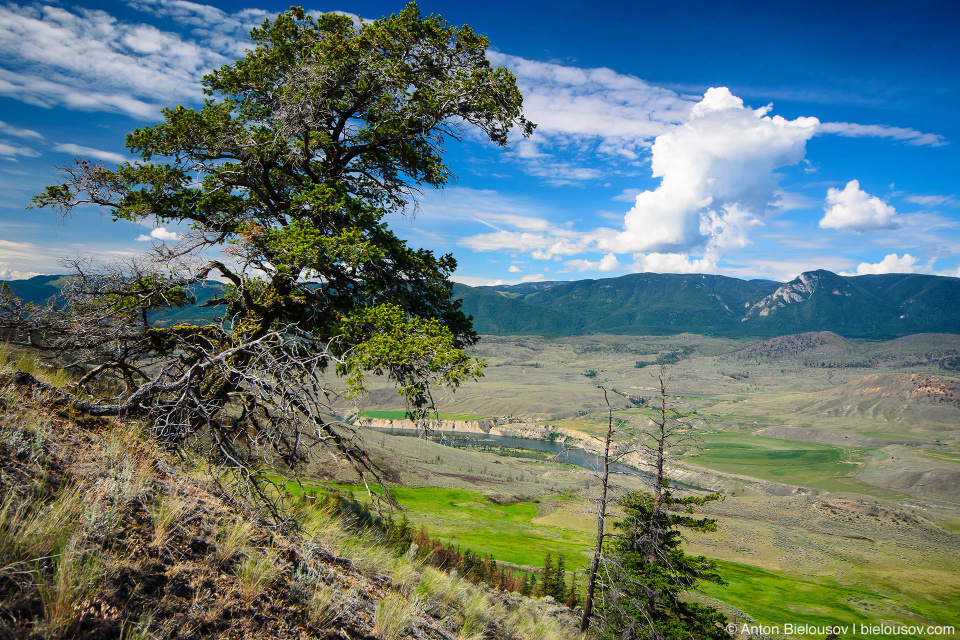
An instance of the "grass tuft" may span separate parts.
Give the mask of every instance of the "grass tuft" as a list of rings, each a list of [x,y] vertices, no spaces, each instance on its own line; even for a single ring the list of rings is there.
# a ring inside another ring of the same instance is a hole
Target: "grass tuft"
[[[242,550],[248,546],[251,535],[251,529],[249,523],[241,518],[226,525],[218,531],[216,538],[216,557],[220,565],[225,564],[240,554]]]
[[[177,496],[163,495],[155,501],[148,504],[148,508],[153,522],[153,545],[160,545],[171,530],[183,516],[187,509],[187,503]]]
[[[283,569],[276,552],[272,550],[261,551],[251,550],[240,564],[237,575],[240,585],[241,595],[247,600],[253,599],[260,595],[266,587],[282,573]]]
[[[71,628],[82,614],[82,606],[94,593],[103,575],[103,564],[96,556],[81,549],[78,537],[73,537],[59,555],[54,557],[54,567],[51,578],[44,577],[39,570],[35,571],[37,584],[43,605],[44,619],[48,632],[55,634],[63,632]]]
[[[407,600],[397,595],[389,594],[380,601],[376,606],[374,633],[381,636],[387,640],[398,640],[407,630],[413,617],[412,606]]]

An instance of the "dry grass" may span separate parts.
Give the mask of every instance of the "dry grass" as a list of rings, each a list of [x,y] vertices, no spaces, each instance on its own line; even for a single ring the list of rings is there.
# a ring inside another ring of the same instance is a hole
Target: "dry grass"
[[[248,546],[251,535],[251,525],[243,519],[236,519],[226,524],[222,524],[216,536],[216,557],[219,564],[225,564],[237,556]]]
[[[244,559],[240,564],[237,574],[241,594],[244,599],[249,601],[260,595],[266,587],[278,577],[283,571],[283,566],[274,550],[269,549],[264,551],[252,550],[248,551]]]
[[[0,566],[4,569],[15,567],[43,558],[55,556],[61,553],[78,529],[86,498],[82,488],[75,486],[69,486],[62,489],[54,500],[48,503],[38,499],[18,504],[13,495],[8,495],[0,508]]]
[[[179,497],[164,494],[147,506],[153,522],[153,545],[160,545],[171,530],[182,518],[188,510],[189,506],[187,502]]]
[[[407,630],[413,618],[413,607],[406,599],[398,595],[390,594],[383,598],[377,605],[375,615],[374,633],[388,640],[398,640]]]
[[[319,585],[314,590],[307,603],[308,607],[308,619],[312,625],[318,628],[322,628],[332,623],[337,617],[338,602],[340,599],[336,591],[332,588],[326,585]]]
[[[78,619],[82,604],[94,594],[104,573],[104,563],[90,551],[81,548],[78,537],[73,537],[59,555],[53,558],[54,566],[51,578],[46,578],[37,570],[36,579],[43,605],[45,626],[48,632],[55,634],[69,629]]]

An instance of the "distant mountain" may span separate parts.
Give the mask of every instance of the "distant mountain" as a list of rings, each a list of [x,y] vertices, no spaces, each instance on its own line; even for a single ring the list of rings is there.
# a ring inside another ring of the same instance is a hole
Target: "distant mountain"
[[[27,302],[41,303],[60,292],[61,286],[65,283],[67,276],[59,275],[41,275],[27,279],[6,281],[9,285],[14,295],[21,298]]]
[[[196,299],[196,305],[188,305],[180,309],[174,309],[163,312],[159,319],[162,324],[209,322],[214,319],[218,312],[217,308],[200,306],[222,293],[223,287],[219,282],[209,282],[193,288],[192,293]],[[6,281],[14,294],[29,303],[42,304],[60,292],[61,287],[69,280],[70,276],[62,275],[42,275],[27,279]]]
[[[609,279],[544,282],[478,287],[455,284],[454,295],[463,300],[463,310],[474,318],[474,327],[480,334],[533,334],[553,336],[605,333],[641,335],[670,335],[687,332],[715,336],[764,338],[814,332],[831,332],[846,338],[884,340],[920,333],[960,333],[960,278],[915,274],[890,274],[846,277],[824,270],[806,272],[786,284],[767,280],[744,280],[722,276],[639,273]],[[12,290],[27,301],[42,302],[58,291],[66,276],[39,276],[30,279],[9,281]],[[190,306],[164,314],[164,322],[187,322],[212,319],[217,309]],[[220,293],[219,284],[211,283],[195,291],[199,304]]]
[[[960,279],[918,274],[894,274],[845,277],[823,270],[805,272],[787,284],[766,280],[742,280],[723,276],[640,273],[617,278],[486,287],[455,286],[455,294],[464,300],[464,310],[473,316],[475,329],[481,333],[525,333],[551,335],[575,335],[587,333],[674,334],[685,332],[732,337],[770,337],[810,332],[829,331],[848,338],[887,339],[918,333],[960,333]]]

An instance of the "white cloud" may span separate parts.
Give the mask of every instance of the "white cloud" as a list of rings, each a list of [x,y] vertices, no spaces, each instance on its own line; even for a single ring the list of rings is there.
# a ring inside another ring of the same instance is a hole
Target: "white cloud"
[[[38,132],[28,129],[9,126],[6,122],[0,121],[0,133],[16,137],[30,139],[42,139],[45,137]]]
[[[511,273],[519,273],[521,270],[518,266],[514,265],[511,265],[507,270]]]
[[[37,272],[21,271],[13,269],[5,262],[0,262],[0,280],[12,280],[27,279],[41,274]]]
[[[42,155],[37,151],[30,147],[12,144],[0,139],[0,158],[11,160],[15,160],[18,156],[25,157],[36,157]]]
[[[693,104],[671,90],[652,85],[636,77],[619,73],[607,68],[586,69],[530,60],[489,50],[488,55],[494,64],[505,66],[513,73],[524,96],[524,110],[527,116],[538,125],[534,138],[598,143],[596,150],[605,154],[630,160],[655,137],[664,132],[667,125],[682,121]]]
[[[643,190],[638,188],[626,188],[621,191],[621,193],[611,199],[620,202],[627,202],[631,203],[635,202],[636,198]]]
[[[34,75],[17,73],[0,68],[0,95],[7,96],[38,107],[49,108],[58,105],[81,111],[101,111],[124,114],[144,119],[155,118],[159,113],[159,106],[122,94],[108,94],[93,90],[88,87],[72,87],[47,80]]]
[[[180,240],[180,235],[177,233],[172,231],[168,231],[165,227],[161,226],[152,230],[149,235],[142,234],[135,239],[138,241],[149,241],[153,240],[168,241],[166,240],[175,241]]]
[[[904,198],[908,202],[922,206],[929,207],[944,205],[955,207],[960,207],[960,201],[955,196],[931,195],[911,195]]]
[[[475,250],[508,250],[528,253],[536,259],[550,259],[595,250],[611,254],[687,255],[692,251],[701,251],[705,256],[696,269],[714,265],[718,253],[748,246],[750,229],[763,225],[762,218],[779,205],[777,168],[798,163],[804,156],[806,142],[816,133],[817,118],[799,118],[792,120],[767,115],[771,108],[749,109],[725,88],[713,88],[691,109],[685,123],[670,127],[655,139],[652,149],[652,173],[662,181],[656,189],[636,192],[633,208],[625,214],[622,230],[599,228],[585,232],[551,225],[543,229],[503,230],[464,238],[461,244]],[[680,268],[679,263],[671,262],[671,268]],[[656,257],[646,261],[654,265]]]
[[[540,282],[545,280],[544,274],[531,274],[522,277],[520,282]]]
[[[873,263],[861,262],[856,269],[856,275],[880,274],[895,273],[913,273],[918,271],[916,265],[919,259],[907,253],[900,257],[897,253],[886,255],[884,259],[878,263]],[[853,275],[844,273],[843,275]]]
[[[843,190],[832,188],[828,189],[824,208],[825,214],[819,223],[819,227],[860,232],[872,230],[896,228],[899,224],[894,207],[888,205],[875,196],[871,196],[861,189],[858,180],[851,180]]]
[[[69,143],[58,144],[53,147],[54,151],[72,154],[76,156],[90,157],[111,162],[118,164],[129,160],[131,157],[117,153]]]
[[[717,269],[717,264],[709,258],[696,259],[687,254],[679,253],[654,253],[634,253],[634,264],[630,267],[633,272],[686,273],[714,273]]]
[[[623,269],[615,254],[609,253],[602,257],[599,261],[593,261],[582,259],[569,260],[564,263],[568,270],[575,270],[580,272],[587,271],[615,272]]]
[[[750,227],[775,204],[778,185],[774,169],[798,163],[804,157],[806,141],[814,135],[818,121],[814,118],[801,118],[791,121],[778,116],[768,117],[769,107],[754,109],[744,107],[742,101],[725,88],[709,88],[701,102],[694,106],[687,121],[657,137],[652,149],[653,176],[662,179],[657,189],[638,194],[633,208],[625,214],[624,229],[607,247],[618,252],[685,252],[713,241],[721,246],[742,244]]]
[[[819,124],[818,133],[830,133],[846,137],[871,137],[884,138],[903,141],[912,146],[943,146],[948,144],[947,140],[939,134],[924,133],[913,129],[882,125],[866,125],[844,122],[827,122]]]
[[[454,274],[451,278],[452,281],[474,287],[487,286],[493,286],[505,284],[515,284],[501,279],[492,279],[483,277],[467,276]]]
[[[156,118],[160,105],[176,101],[200,101],[200,77],[210,70],[227,62],[239,52],[235,39],[214,38],[212,30],[197,30],[191,35],[198,40],[186,40],[176,33],[162,31],[151,25],[125,23],[104,11],[79,8],[69,10],[55,6],[33,5],[26,6],[0,5],[0,56],[4,56],[6,68],[0,75],[0,94],[42,107],[60,105],[75,109],[121,112],[139,118]]]

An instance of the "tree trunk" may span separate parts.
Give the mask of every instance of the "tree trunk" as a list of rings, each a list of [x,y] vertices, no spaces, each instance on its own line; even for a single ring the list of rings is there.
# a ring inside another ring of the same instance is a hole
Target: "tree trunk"
[[[596,584],[596,576],[601,556],[604,532],[609,474],[609,462],[610,446],[613,430],[612,410],[609,404],[606,389],[604,389],[605,398],[608,406],[608,429],[605,440],[605,447],[603,459],[604,466],[601,481],[601,495],[598,502],[597,529],[595,550],[590,568],[582,618],[580,626],[580,632],[586,632],[589,627],[590,616],[592,612],[593,601]]]

